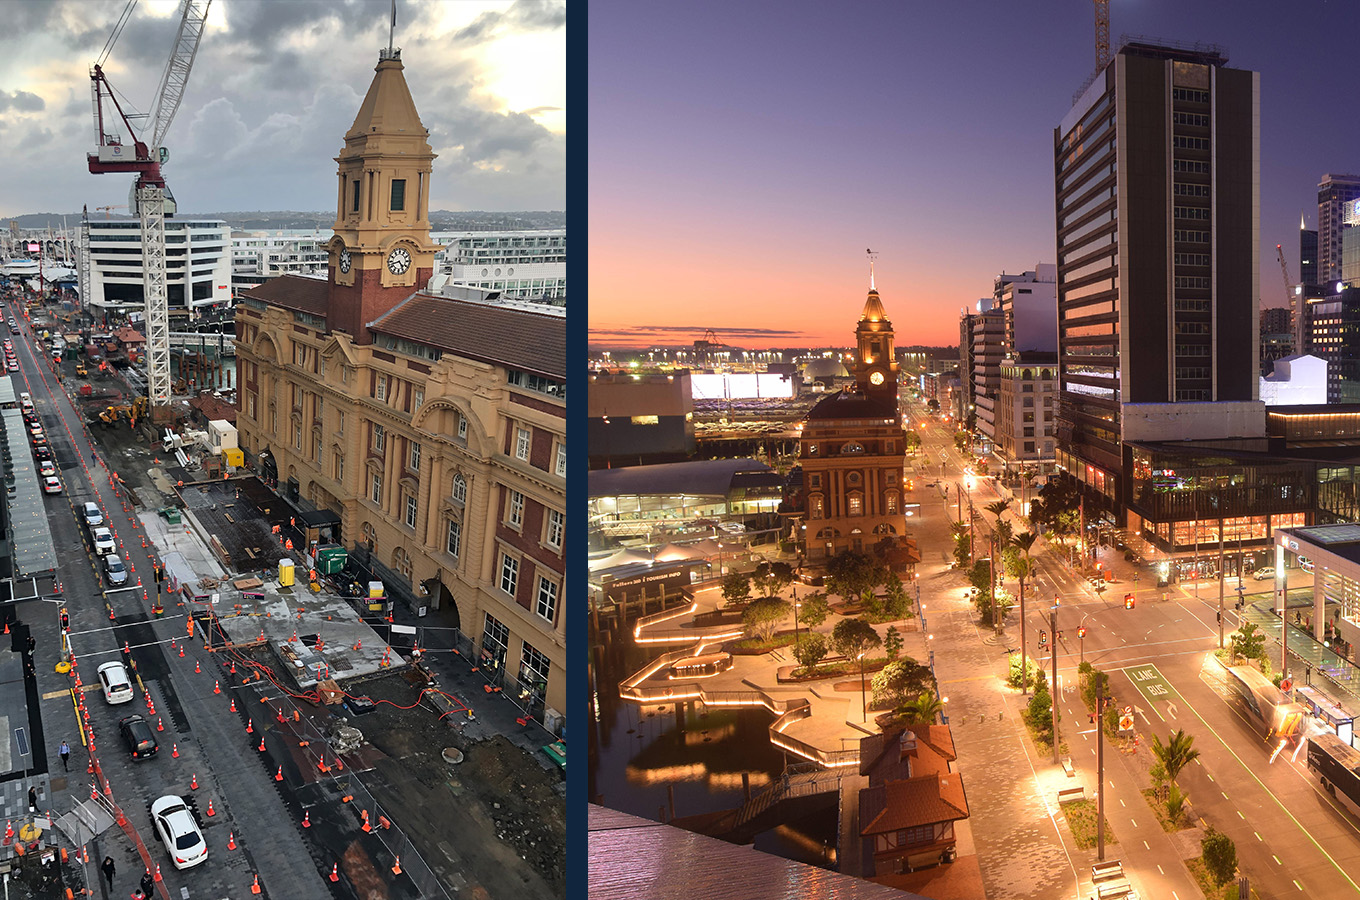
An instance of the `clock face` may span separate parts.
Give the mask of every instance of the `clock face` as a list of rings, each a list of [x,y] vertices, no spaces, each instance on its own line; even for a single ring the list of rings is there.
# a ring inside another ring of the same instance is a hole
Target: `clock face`
[[[339,268],[342,273],[347,273],[351,270],[352,261],[350,252],[346,249],[339,254]]]
[[[876,386],[883,384],[884,380],[884,376],[882,372],[878,371],[873,371],[870,376],[869,379],[872,384]]]
[[[397,248],[390,253],[387,259],[387,265],[389,269],[393,274],[400,275],[407,271],[411,264],[411,257],[408,251],[403,248]]]

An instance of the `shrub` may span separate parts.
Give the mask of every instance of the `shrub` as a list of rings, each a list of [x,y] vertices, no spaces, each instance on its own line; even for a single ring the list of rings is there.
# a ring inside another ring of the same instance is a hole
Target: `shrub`
[[[903,645],[903,639],[901,635],[894,626],[889,626],[886,631],[884,638],[883,644],[886,654],[890,660],[895,660],[900,652]]]
[[[738,604],[749,598],[751,593],[750,576],[745,573],[737,573],[733,572],[724,578],[722,584],[722,594],[725,602],[730,605]]]
[[[1201,844],[1205,866],[1216,885],[1223,885],[1232,879],[1237,869],[1237,858],[1235,844],[1229,837],[1219,832],[1211,826],[1203,838]]]
[[[911,698],[926,692],[932,683],[929,669],[908,656],[898,660],[894,660],[873,676],[872,684],[874,704],[878,706],[898,706]]]
[[[742,615],[743,623],[754,636],[762,640],[768,640],[778,626],[790,613],[791,603],[776,597],[764,597],[756,600],[748,605]]]
[[[798,662],[805,668],[810,669],[816,666],[826,655],[829,649],[828,644],[824,636],[818,633],[813,633],[802,637],[794,648],[794,655]]]

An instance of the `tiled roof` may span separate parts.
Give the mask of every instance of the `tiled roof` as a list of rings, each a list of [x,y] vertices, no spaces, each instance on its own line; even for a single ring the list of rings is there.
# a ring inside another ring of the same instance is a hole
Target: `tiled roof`
[[[822,399],[807,414],[807,421],[833,420],[896,419],[898,414],[895,398],[870,397],[857,393],[843,390]]]
[[[523,370],[561,380],[566,378],[565,318],[559,316],[417,293],[368,325],[371,331],[430,345],[466,358]]]
[[[209,421],[221,419],[226,420],[234,424],[236,420],[237,412],[234,405],[209,394],[205,394],[194,397],[189,400],[189,406],[203,414]]]
[[[282,275],[265,282],[245,292],[244,296],[288,309],[322,317],[326,316],[329,285],[327,281],[291,275]]]
[[[141,332],[136,329],[129,326],[119,327],[112,335],[119,342],[124,344],[135,343],[144,343],[146,339]]]
[[[861,835],[883,833],[965,818],[969,815],[960,775],[956,773],[926,775],[909,779],[889,782],[879,787],[866,788],[861,791],[861,821],[868,823],[862,828]]]

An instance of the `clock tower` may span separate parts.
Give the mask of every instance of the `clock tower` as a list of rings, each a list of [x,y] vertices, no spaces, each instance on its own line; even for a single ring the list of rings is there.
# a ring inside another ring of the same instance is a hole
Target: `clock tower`
[[[855,373],[858,392],[870,397],[884,397],[896,401],[899,366],[895,359],[893,326],[886,316],[878,293],[872,285],[856,328],[857,346],[857,360]]]
[[[430,240],[428,200],[434,155],[404,78],[400,50],[380,50],[375,75],[338,157],[337,212],[332,239],[326,245],[331,256],[327,319],[330,330],[347,332],[359,345],[372,341],[366,326],[428,283],[433,270],[433,257],[440,248]]]

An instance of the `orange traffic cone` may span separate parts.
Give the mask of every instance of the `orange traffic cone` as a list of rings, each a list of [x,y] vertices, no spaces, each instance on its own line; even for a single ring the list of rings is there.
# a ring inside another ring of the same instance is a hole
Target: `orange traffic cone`
[[[237,710],[236,705],[234,701],[234,696],[231,701],[230,707],[230,711],[234,713],[238,711]]]
[[[304,818],[301,823],[302,827],[306,828],[310,828],[311,824],[309,820],[309,811],[304,811]]]
[[[177,749],[177,743],[172,743],[172,758],[178,758],[179,755]]]
[[[181,645],[179,648],[179,657],[184,657],[185,655],[183,646]]]
[[[361,821],[362,819],[361,829],[365,832],[371,832],[371,825],[369,821],[369,815],[367,810],[361,810]]]
[[[210,798],[206,812],[206,815],[210,817],[215,816],[215,812],[211,798]]]
[[[253,719],[248,719],[248,725],[247,723],[246,733],[253,733]]]
[[[276,782],[283,780],[281,769],[281,764],[277,770],[275,778]]]
[[[195,674],[201,673],[201,669],[200,664],[198,660],[196,660],[195,667]]]
[[[157,732],[164,732],[163,724],[163,720],[158,716]]]
[[[394,866],[392,868],[392,872],[397,875],[402,875],[402,870],[400,864],[400,859],[398,855],[395,860]]]
[[[257,895],[261,893],[261,888],[259,881],[258,874],[254,875],[254,880],[251,889],[252,894]]]
[[[333,865],[332,873],[330,873],[329,877],[330,881],[334,882],[338,882],[339,878],[338,873],[338,863]]]
[[[236,673],[236,668],[234,660],[232,660],[230,668],[230,674],[235,675]]]
[[[191,790],[198,790],[198,784],[196,778],[196,773],[193,773],[191,780]]]
[[[261,740],[258,748],[259,752],[265,752],[266,747],[265,746],[265,740],[263,734],[262,735]]]
[[[227,850],[235,850],[237,846],[234,840],[234,832],[229,832],[229,840],[227,846]]]
[[[160,869],[160,865],[157,863],[156,871],[154,877],[154,882],[160,882],[163,880]]]
[[[221,694],[220,685],[220,681],[215,681],[214,694]]]

